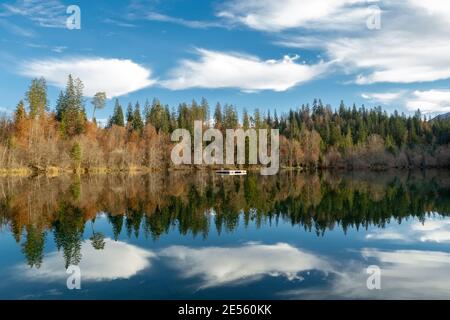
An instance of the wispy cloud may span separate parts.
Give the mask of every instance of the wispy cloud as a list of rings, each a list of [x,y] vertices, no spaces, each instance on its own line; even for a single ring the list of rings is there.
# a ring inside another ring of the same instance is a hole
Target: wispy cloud
[[[2,8],[2,16],[22,16],[27,18],[42,27],[61,28],[65,27],[66,15],[66,7],[60,1],[56,0],[41,1],[39,0],[18,0],[12,4],[3,4],[0,8]]]
[[[53,46],[51,50],[54,52],[58,53],[62,53],[68,48],[65,46],[55,46],[54,48]]]
[[[249,0],[245,1],[235,0],[224,3],[216,15],[233,23],[243,24],[253,29],[271,32],[278,32],[287,29],[297,28],[301,27],[306,28],[318,28],[322,29],[332,27],[337,28],[344,25],[336,23],[347,21],[346,25],[366,15],[365,7],[355,7],[355,5],[362,4],[367,5],[367,0],[321,0],[323,1],[309,0],[300,1],[294,0],[277,1],[267,0]]]
[[[311,65],[296,63],[299,57],[297,56],[292,57],[286,56],[279,60],[262,60],[256,57],[237,53],[227,53],[202,49],[197,49],[197,53],[200,57],[196,60],[183,60],[178,67],[171,71],[169,80],[163,81],[162,85],[170,89],[205,88],[237,88],[244,91],[258,91],[262,90],[283,91],[305,82],[313,80],[322,74],[327,70],[328,65],[323,63]]]
[[[70,74],[81,79],[85,85],[85,95],[92,96],[101,91],[106,92],[108,97],[114,97],[124,95],[144,88],[154,84],[155,80],[151,78],[152,73],[150,69],[144,67],[130,60],[82,57],[69,57],[71,58],[59,59],[35,60],[24,62],[21,66],[19,72],[24,75],[31,77],[44,77],[51,84],[61,88],[65,87],[68,75]]]
[[[361,95],[363,99],[369,100],[374,102],[389,103],[396,101],[397,101],[404,96],[405,92],[403,91],[399,91],[401,92],[396,92],[376,93],[364,93]]]
[[[15,35],[26,37],[30,38],[35,36],[35,33],[31,30],[17,25],[5,19],[0,18],[0,27]]]
[[[131,28],[135,28],[136,26],[135,24],[127,22],[120,20],[113,19],[109,18],[106,18],[101,21],[104,23],[115,25],[120,27]]]
[[[145,19],[151,21],[155,21],[172,23],[180,25],[191,28],[202,29],[214,27],[224,27],[225,25],[218,22],[209,21],[189,20],[184,19],[170,16],[155,12],[150,12],[145,15]]]
[[[32,43],[28,43],[25,45],[31,48],[42,49],[44,49],[49,50],[56,53],[63,53],[68,48],[65,46],[51,46],[44,44],[34,43],[30,42]]]

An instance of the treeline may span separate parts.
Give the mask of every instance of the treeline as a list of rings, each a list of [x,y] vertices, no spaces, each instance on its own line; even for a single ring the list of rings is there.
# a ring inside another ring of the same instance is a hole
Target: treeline
[[[205,127],[214,127],[221,130],[237,128],[271,129],[276,128],[280,130],[280,162],[282,166],[312,169],[323,168],[376,168],[447,167],[450,163],[450,119],[427,121],[418,110],[414,116],[396,113],[389,114],[380,107],[370,109],[354,106],[348,107],[342,102],[336,110],[318,100],[278,116],[277,112],[264,114],[257,109],[251,114],[244,110],[240,118],[235,106],[229,104],[221,105],[217,103],[211,113],[208,101],[204,98],[198,104],[194,99],[190,104],[182,103],[176,108],[171,108],[155,99],[151,102],[128,104],[126,110],[116,98],[113,112],[105,125],[96,124],[95,111],[105,107],[106,95],[99,91],[91,101],[93,110],[92,121],[87,116],[82,81],[69,76],[66,88],[60,93],[54,109],[50,109],[45,80],[41,78],[32,81],[23,101],[19,101],[13,117],[0,118],[0,168],[8,171],[29,168],[40,171],[76,171],[81,172],[139,170],[159,170],[171,167],[170,154],[171,147],[170,134],[175,128],[185,128],[192,131],[195,120],[202,120]]]

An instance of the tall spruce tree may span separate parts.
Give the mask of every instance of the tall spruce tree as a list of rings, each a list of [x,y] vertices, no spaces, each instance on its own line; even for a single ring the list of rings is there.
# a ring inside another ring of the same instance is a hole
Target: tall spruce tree
[[[133,114],[132,122],[132,126],[133,130],[140,132],[143,129],[144,125],[141,114],[141,111],[139,102],[136,102]]]
[[[30,118],[34,119],[38,116],[43,116],[48,107],[47,89],[46,82],[44,78],[40,78],[38,79],[33,79],[29,88],[26,94],[26,100],[29,105],[29,112]]]
[[[133,108],[131,102],[128,105],[126,113],[126,125],[128,129],[132,129],[133,127],[133,114],[134,116]]]
[[[113,114],[109,122],[108,127],[112,127],[112,125],[114,125],[124,127],[125,123],[124,122],[124,116],[123,111],[118,99],[116,97],[115,104]]]
[[[83,89],[84,87],[82,81],[78,78],[74,80],[71,74],[69,75],[64,98],[61,103],[57,106],[58,108],[57,113],[60,112],[61,122],[61,130],[64,135],[70,137],[80,134],[84,131],[87,118],[85,111],[83,96]]]

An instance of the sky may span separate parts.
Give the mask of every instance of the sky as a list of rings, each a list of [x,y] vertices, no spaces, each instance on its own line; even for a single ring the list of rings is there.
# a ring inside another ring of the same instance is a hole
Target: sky
[[[38,0],[9,0],[0,2],[0,111],[11,112],[23,96],[32,78],[43,76],[48,82],[50,108],[54,108],[58,92],[64,88],[69,73],[85,82],[86,110],[91,113],[90,99],[96,92],[105,91],[108,97],[107,107],[96,114],[98,119],[105,119],[111,114],[115,97],[124,105],[158,97],[162,103],[175,107],[180,103],[206,98],[212,107],[218,102],[234,104],[238,110],[275,110],[280,114],[317,98],[336,109],[342,99],[348,105],[382,106],[389,112],[396,110],[410,114],[418,109],[430,116],[450,111],[450,3],[437,0],[372,1],[366,0],[230,0],[226,1],[208,0],[92,0],[88,1]],[[67,8],[75,4],[80,10],[80,20],[74,20],[73,12]],[[80,21],[80,28],[73,28],[75,21]]]

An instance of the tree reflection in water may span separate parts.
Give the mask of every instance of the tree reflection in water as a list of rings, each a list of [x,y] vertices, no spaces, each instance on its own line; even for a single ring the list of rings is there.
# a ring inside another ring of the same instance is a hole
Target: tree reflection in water
[[[222,177],[206,172],[189,173],[181,172],[135,176],[107,176],[75,177],[0,178],[0,223],[2,228],[10,228],[16,240],[21,246],[29,266],[39,268],[42,262],[45,242],[53,237],[57,249],[63,252],[66,265],[77,264],[82,260],[81,249],[86,223],[93,223],[99,214],[105,214],[109,222],[115,241],[125,232],[128,237],[150,237],[155,241],[175,227],[181,235],[189,234],[206,238],[212,227],[219,232],[232,232],[241,223],[258,227],[264,224],[273,224],[282,219],[320,236],[324,235],[326,231],[338,227],[345,232],[350,228],[384,227],[394,220],[400,223],[404,219],[413,217],[423,220],[432,213],[450,214],[450,175],[447,171],[365,173],[342,174],[327,172],[319,174],[302,174],[289,171],[272,177],[263,177],[258,175]],[[104,249],[104,236],[93,228],[89,238],[95,249]]]

